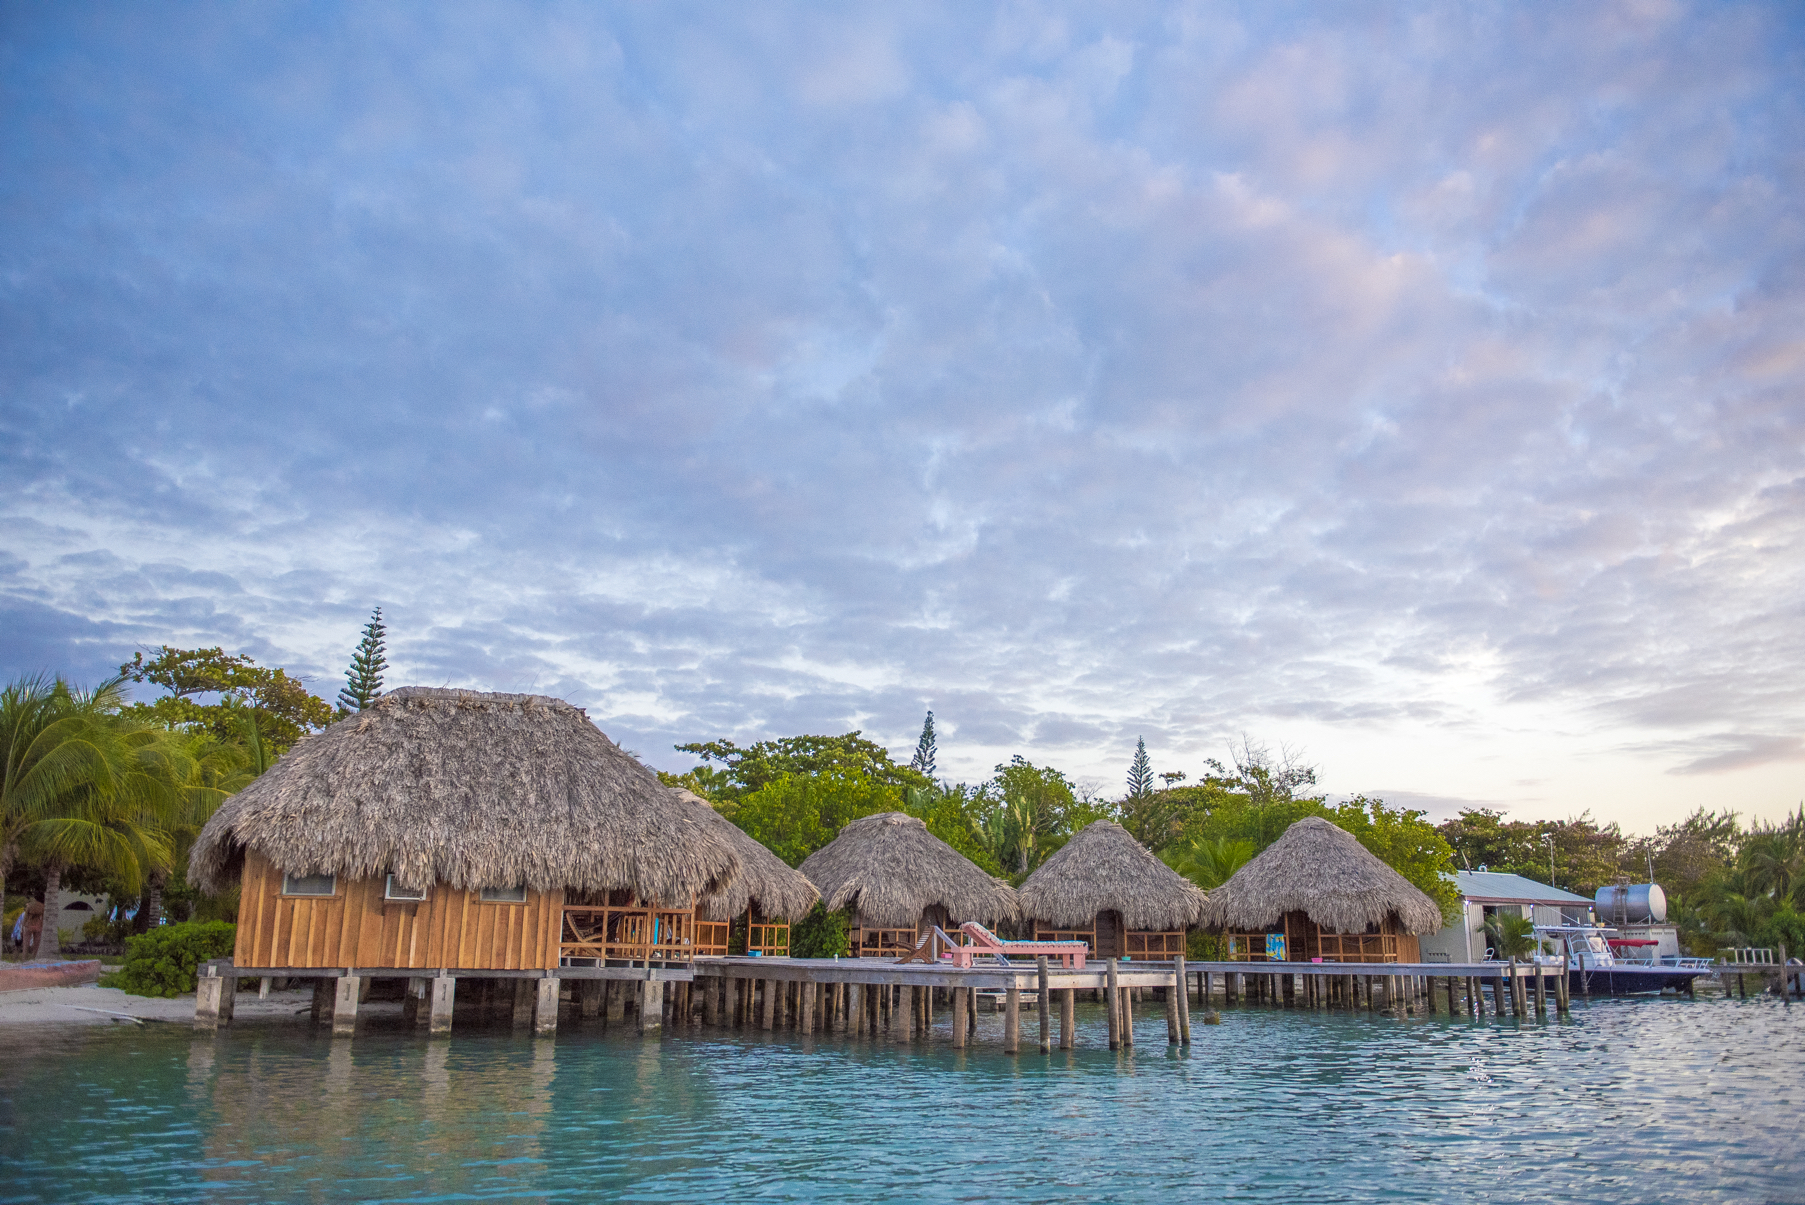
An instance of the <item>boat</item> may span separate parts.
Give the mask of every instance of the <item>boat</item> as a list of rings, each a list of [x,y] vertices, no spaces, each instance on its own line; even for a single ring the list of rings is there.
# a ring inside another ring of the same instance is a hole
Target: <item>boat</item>
[[[1710,958],[1637,956],[1658,943],[1651,940],[1623,937],[1617,929],[1596,925],[1552,925],[1534,927],[1537,937],[1545,941],[1559,938],[1566,950],[1570,989],[1574,995],[1629,995],[1673,990],[1691,994],[1693,979],[1713,972]]]

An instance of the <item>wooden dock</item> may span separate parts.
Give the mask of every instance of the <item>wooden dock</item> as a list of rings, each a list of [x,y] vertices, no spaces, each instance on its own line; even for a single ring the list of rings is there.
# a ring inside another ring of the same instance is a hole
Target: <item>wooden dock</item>
[[[1022,992],[1036,994],[1040,1048],[1053,1049],[1052,1017],[1059,1015],[1057,1047],[1070,1050],[1076,1041],[1075,1008],[1080,992],[1107,1007],[1109,1048],[1132,1046],[1135,1006],[1163,1004],[1170,1044],[1190,1045],[1192,1007],[1202,1008],[1206,1025],[1217,1019],[1216,1009],[1260,1006],[1379,1014],[1544,1017],[1568,1009],[1566,970],[1555,963],[1409,964],[1396,963],[1094,962],[1079,971],[1048,965],[1048,960],[970,967],[870,959],[704,957],[680,964],[564,966],[545,970],[452,970],[397,972],[396,968],[237,968],[225,959],[202,966],[195,1025],[207,1030],[229,1022],[239,981],[314,979],[314,1020],[341,1035],[352,1034],[366,979],[407,979],[406,1016],[430,1033],[449,1033],[459,980],[473,980],[482,1007],[544,1034],[555,1032],[566,991],[583,1016],[624,1024],[630,1011],[639,1033],[700,1026],[884,1036],[897,1041],[926,1040],[937,1012],[967,1019],[951,1027],[953,1046],[964,1047],[976,1030],[977,994],[1002,994],[1005,1052],[1019,1052]]]

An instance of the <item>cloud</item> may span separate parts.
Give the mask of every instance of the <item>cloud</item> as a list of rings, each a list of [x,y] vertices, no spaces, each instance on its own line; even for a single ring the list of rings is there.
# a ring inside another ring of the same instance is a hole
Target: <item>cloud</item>
[[[969,777],[1018,751],[1112,781],[1142,731],[1181,751],[1218,750],[1227,734],[1307,724],[1433,742],[1558,714],[1705,774],[1747,765],[1686,744],[1723,732],[1783,733],[1801,722],[1802,386],[1797,31],[1779,8],[1655,10],[1629,6],[1350,11],[1299,24],[1268,10],[771,9],[694,21],[652,9],[288,9],[16,14],[0,135],[8,244],[0,250],[0,511],[7,535],[0,593],[22,618],[5,668],[116,664],[133,643],[229,643],[334,684],[371,604],[391,618],[396,679],[565,694],[659,765],[677,741],[862,728],[903,749],[932,704],[948,731],[942,763]],[[1546,794],[1556,810],[1594,806],[1577,766]],[[1424,798],[1515,797],[1513,786],[1417,784]]]

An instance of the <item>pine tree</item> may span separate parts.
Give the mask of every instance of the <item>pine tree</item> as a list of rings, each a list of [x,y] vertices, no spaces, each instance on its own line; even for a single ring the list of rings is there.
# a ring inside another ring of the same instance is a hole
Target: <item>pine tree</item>
[[[1146,750],[1144,738],[1137,738],[1137,747],[1127,778],[1130,798],[1138,798],[1151,793],[1153,776],[1149,757]]]
[[[364,628],[362,638],[351,660],[347,673],[347,686],[340,691],[338,698],[340,710],[346,714],[368,708],[382,692],[382,671],[388,666],[385,657],[385,627],[381,619],[381,610],[378,606],[373,612],[372,619]]]
[[[936,739],[933,712],[929,709],[916,750],[910,764],[911,768],[933,779],[936,772]]]

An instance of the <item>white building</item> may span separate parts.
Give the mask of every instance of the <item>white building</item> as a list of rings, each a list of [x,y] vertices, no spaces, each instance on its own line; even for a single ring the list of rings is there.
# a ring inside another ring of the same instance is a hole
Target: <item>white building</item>
[[[1419,939],[1424,962],[1469,963],[1487,961],[1488,945],[1484,927],[1488,918],[1496,914],[1525,917],[1540,925],[1583,924],[1591,922],[1593,900],[1515,874],[1480,871],[1461,871],[1453,875],[1461,898],[1461,921]]]

